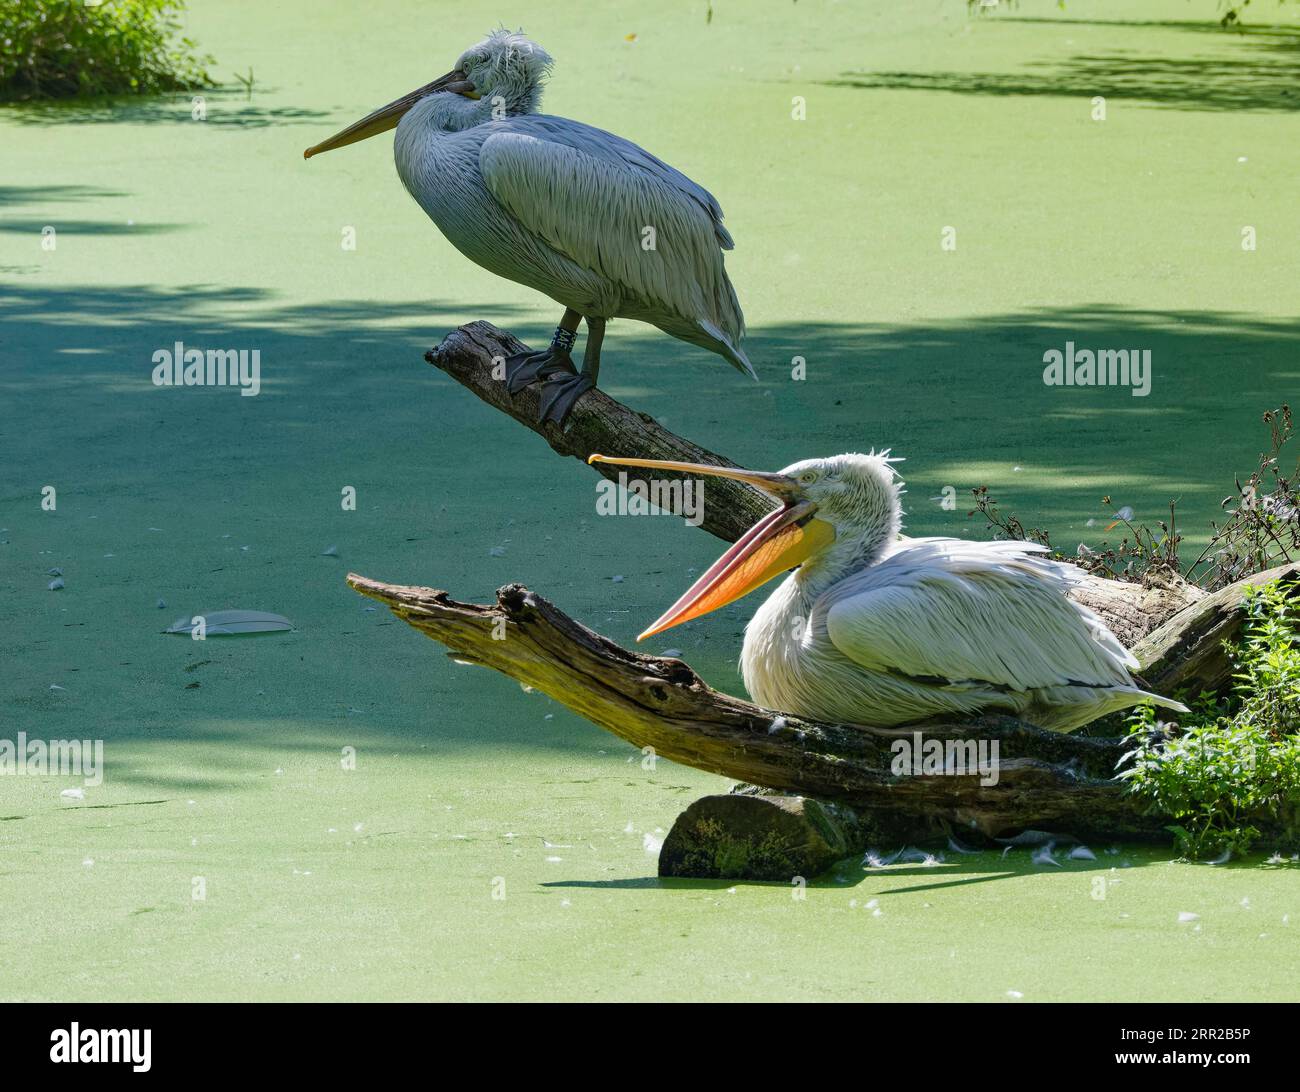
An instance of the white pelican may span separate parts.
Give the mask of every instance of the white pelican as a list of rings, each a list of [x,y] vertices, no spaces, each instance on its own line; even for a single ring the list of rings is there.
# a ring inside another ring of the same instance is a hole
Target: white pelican
[[[542,83],[552,64],[551,56],[522,34],[499,30],[462,54],[452,72],[379,109],[304,153],[307,158],[396,128],[394,151],[397,169],[405,187],[453,245],[469,259],[500,276],[536,288],[566,307],[548,350],[507,358],[503,372],[511,393],[542,379],[541,419],[561,422],[581,394],[596,384],[605,321],[619,316],[650,323],[675,337],[715,352],[752,377],[754,372],[742,348],[744,319],[721,254],[734,246],[716,198],[692,180],[630,141],[580,122],[537,113]],[[580,318],[588,328],[582,374],[578,375],[570,358]]]
[[[744,681],[754,700],[766,707],[839,723],[891,728],[935,718],[1003,711],[1055,731],[1069,731],[1107,713],[1148,700],[1186,713],[1184,705],[1138,688],[1128,672],[1138,663],[1094,613],[1066,597],[1077,570],[1044,557],[1045,547],[1022,541],[971,542],[948,538],[900,539],[902,486],[887,452],[804,460],[774,474],[672,461],[591,457],[591,461],[737,479],[762,489],[783,502],[726,551],[639,640],[725,605],[798,565],[759,609],[746,628],[741,660]]]

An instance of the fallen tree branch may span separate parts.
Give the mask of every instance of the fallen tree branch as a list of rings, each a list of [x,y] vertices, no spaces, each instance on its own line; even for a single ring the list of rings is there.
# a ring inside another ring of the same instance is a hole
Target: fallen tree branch
[[[595,388],[579,399],[563,426],[538,421],[540,386],[535,384],[514,395],[508,393],[503,377],[504,358],[529,349],[521,341],[481,320],[453,330],[438,347],[424,354],[427,360],[495,408],[542,436],[558,454],[585,461],[593,453],[724,465],[738,465],[663,428],[648,415],[634,411]],[[707,480],[702,528],[726,541],[734,541],[775,505],[773,500],[748,485],[727,479],[716,478]],[[637,478],[634,471],[614,466],[596,464],[591,468],[612,481]],[[684,477],[661,472],[662,478]]]
[[[347,580],[354,589],[389,606],[398,617],[447,647],[455,660],[490,667],[545,693],[636,747],[652,747],[658,756],[742,781],[850,806],[885,836],[920,839],[947,823],[989,835],[1026,827],[1059,828],[1099,837],[1149,837],[1161,835],[1163,826],[1109,778],[1123,750],[1122,741],[1050,733],[1010,717],[988,717],[893,731],[816,722],[767,710],[711,689],[681,660],[636,654],[589,630],[519,584],[502,587],[494,607],[459,602],[434,589],[385,584],[351,573]],[[928,739],[998,741],[998,783],[984,786],[976,775],[897,776],[890,771],[896,738],[911,739],[915,730]]]
[[[1293,582],[1300,580],[1300,563],[1290,563],[1244,578],[1201,599],[1192,607],[1179,612],[1153,630],[1131,649],[1141,665],[1142,677],[1149,687],[1164,695],[1182,691],[1194,696],[1202,691],[1226,692],[1233,683],[1233,667],[1224,643],[1237,644],[1247,618],[1242,606],[1247,587],[1259,586],[1274,581],[1291,585],[1290,595],[1294,598],[1299,594]]]
[[[440,590],[383,583],[350,573],[347,581],[356,591],[386,604],[398,617],[448,648],[455,660],[492,668],[553,698],[636,747],[653,749],[659,757],[783,793],[816,798],[817,808],[779,798],[750,806],[710,797],[678,820],[684,827],[669,840],[665,871],[675,875],[705,859],[737,860],[738,846],[748,846],[744,865],[713,874],[775,878],[794,873],[815,874],[812,864],[841,849],[853,852],[874,841],[924,840],[952,827],[989,837],[1026,828],[1065,832],[1081,838],[1167,838],[1162,818],[1152,815],[1111,776],[1126,747],[1125,740],[1053,733],[1003,715],[893,729],[873,729],[820,722],[768,710],[714,690],[681,660],[635,653],[583,626],[520,584],[503,586],[492,607],[459,602]],[[1149,675],[1193,679],[1188,664],[1218,664],[1209,653],[1243,621],[1243,585],[1295,574],[1296,565],[1245,580],[1185,609],[1149,643],[1155,659],[1142,665]],[[997,741],[997,783],[982,785],[979,776],[894,774],[892,743],[915,733],[940,742]],[[765,856],[772,842],[789,843],[785,855]],[[736,830],[726,827],[728,816],[742,821]]]

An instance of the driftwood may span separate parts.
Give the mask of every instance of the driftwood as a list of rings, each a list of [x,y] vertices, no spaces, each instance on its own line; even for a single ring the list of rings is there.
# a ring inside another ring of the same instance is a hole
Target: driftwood
[[[1030,828],[1093,838],[1167,839],[1161,818],[1149,815],[1112,775],[1125,746],[1122,740],[1050,733],[1010,717],[987,717],[890,731],[821,723],[758,707],[711,689],[681,660],[640,655],[601,637],[518,584],[503,587],[492,607],[462,603],[435,589],[385,584],[352,573],[347,581],[447,648],[454,659],[489,667],[547,693],[597,725],[658,756],[765,788],[702,798],[679,817],[660,854],[663,875],[727,876],[778,879],[814,875],[836,859],[870,844],[919,841],[953,831],[972,841]],[[1088,577],[1074,595],[1096,611],[1139,656],[1143,680],[1160,691],[1224,688],[1229,678],[1220,643],[1240,630],[1242,585],[1210,595],[1176,579],[1142,585]],[[557,453],[583,460],[593,453],[739,465],[674,434],[596,389],[581,397],[564,426],[537,423],[537,388],[509,396],[501,379],[501,361],[526,346],[488,323],[476,322],[454,331],[425,358],[487,402],[544,437]],[[998,783],[983,786],[977,776],[894,774],[892,743],[918,730],[926,740],[998,742]],[[704,529],[730,542],[773,506],[771,499],[741,483],[714,478],[704,508]],[[1297,576],[1297,565],[1249,580]],[[593,469],[614,480],[625,468],[596,465]]]
[[[489,404],[545,438],[556,453],[585,461],[593,453],[736,466],[730,461],[661,427],[649,416],[632,410],[595,388],[579,399],[563,426],[537,421],[540,388],[536,384],[510,396],[501,377],[505,357],[529,349],[521,341],[481,320],[452,331],[437,348],[426,353],[426,359]],[[758,490],[737,481],[710,478],[701,528],[728,541],[736,540],[776,503]],[[623,472],[635,479],[635,473],[616,466],[593,464],[591,469],[616,482]],[[682,475],[662,473],[669,480]]]
[[[1112,775],[1125,747],[1123,740],[1051,733],[1010,717],[994,716],[886,730],[817,722],[760,707],[709,688],[682,660],[634,653],[588,629],[519,584],[502,587],[493,606],[462,603],[435,589],[387,584],[350,573],[351,587],[388,605],[397,616],[446,647],[454,660],[492,668],[543,692],[626,741],[672,761],[816,801],[811,807],[797,801],[736,802],[724,797],[708,797],[682,815],[665,845],[663,874],[724,875],[776,878],[816,874],[829,860],[873,842],[919,841],[953,829],[988,838],[1026,828],[1064,832],[1080,837],[1142,839],[1165,836],[1161,819],[1148,814]],[[925,740],[997,742],[997,783],[986,785],[976,775],[894,773],[892,744],[918,731]],[[1185,632],[1206,633],[1208,617],[1221,617],[1217,596],[1186,608]],[[1154,675],[1168,670],[1186,652],[1175,643],[1145,668]]]
[[[712,689],[682,660],[634,653],[587,628],[519,584],[501,588],[495,606],[462,603],[435,589],[385,584],[351,573],[347,581],[356,591],[387,604],[398,617],[448,648],[453,659],[494,669],[543,692],[635,746],[653,748],[657,756],[750,783],[879,813],[881,826],[914,833],[945,821],[989,833],[1066,821],[1113,836],[1149,833],[1158,828],[1109,778],[1122,752],[1121,741],[1050,733],[1010,717],[989,717],[897,730],[870,729],[818,722],[769,710]],[[981,787],[976,776],[896,777],[890,773],[892,742],[919,729],[926,738],[998,740],[1001,772],[997,786]]]
[[[1247,577],[1200,600],[1195,609],[1178,612],[1154,629],[1131,649],[1142,665],[1143,680],[1157,692],[1168,694],[1183,691],[1193,695],[1201,691],[1223,692],[1231,687],[1233,668],[1224,646],[1238,642],[1246,619],[1242,604],[1246,587],[1264,585],[1274,580],[1291,585],[1300,577],[1300,564],[1291,563]]]

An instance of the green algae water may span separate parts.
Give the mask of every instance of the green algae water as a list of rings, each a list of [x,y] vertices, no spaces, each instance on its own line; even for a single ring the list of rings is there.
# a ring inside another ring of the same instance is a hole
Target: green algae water
[[[378,29],[351,6],[193,2],[185,30],[219,60],[198,121],[192,97],[0,110],[0,542],[4,736],[103,740],[103,777],[0,776],[0,909],[25,932],[0,955],[0,999],[454,999],[1279,1000],[1293,997],[1300,963],[1300,865],[1257,858],[1219,868],[1175,862],[1163,848],[1092,845],[1097,858],[1041,868],[1024,849],[867,870],[850,860],[801,891],[786,885],[656,879],[657,845],[687,803],[730,782],[665,762],[643,770],[640,752],[505,677],[465,665],[343,584],[348,569],[481,602],[516,579],[626,645],[718,554],[717,542],[674,519],[599,517],[595,478],[425,364],[422,354],[456,324],[484,318],[540,344],[559,317],[552,302],[462,260],[401,189],[386,137],[305,164],[302,149],[451,66],[489,16],[462,6],[390,3]],[[1262,4],[1248,33],[1220,33],[1213,2],[1034,3],[972,19],[964,4],[751,2],[702,4],[516,3],[497,12],[556,56],[543,108],[620,133],[668,160],[717,194],[738,247],[726,260],[748,319],[755,384],[713,356],[631,323],[611,323],[600,381],[608,393],[744,465],[774,469],[804,457],[888,446],[902,456],[910,534],[984,535],[964,498],[980,484],[1064,549],[1103,541],[1103,494],[1152,521],[1177,497],[1180,525],[1196,550],[1235,477],[1249,475],[1266,440],[1258,418],[1298,389],[1300,12]],[[753,597],[660,639],[721,689],[740,693],[736,661]],[[260,388],[154,386],[154,353],[181,344],[259,353]],[[1045,384],[1045,352],[1149,351],[1150,373],[1129,386]],[[161,632],[179,619],[224,610],[276,612],[293,631],[199,642]],[[253,69],[251,93],[230,76]]]

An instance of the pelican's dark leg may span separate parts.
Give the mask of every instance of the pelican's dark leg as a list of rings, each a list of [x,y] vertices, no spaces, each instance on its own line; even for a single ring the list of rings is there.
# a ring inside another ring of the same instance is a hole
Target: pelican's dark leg
[[[545,376],[540,398],[540,420],[562,423],[577,401],[585,392],[595,387],[599,372],[599,358],[606,323],[605,319],[586,316],[587,334],[582,373],[574,374],[571,364],[568,370],[556,369]]]
[[[570,355],[576,338],[576,333],[581,317],[579,313],[567,308],[547,350],[516,354],[505,359],[505,379],[509,393],[514,394],[554,371],[576,374]]]

